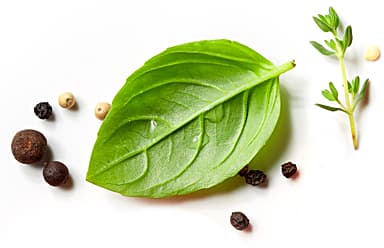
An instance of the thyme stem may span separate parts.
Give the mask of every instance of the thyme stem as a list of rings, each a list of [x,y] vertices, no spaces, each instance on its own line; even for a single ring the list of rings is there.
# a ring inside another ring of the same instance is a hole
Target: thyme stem
[[[358,144],[356,128],[354,114],[354,109],[352,105],[351,106],[351,101],[349,96],[348,87],[345,64],[344,59],[344,53],[343,55],[339,57],[339,61],[341,69],[343,85],[344,87],[345,101],[346,107],[345,109],[347,113],[349,120],[350,127],[353,144],[355,150],[359,149],[358,148]]]

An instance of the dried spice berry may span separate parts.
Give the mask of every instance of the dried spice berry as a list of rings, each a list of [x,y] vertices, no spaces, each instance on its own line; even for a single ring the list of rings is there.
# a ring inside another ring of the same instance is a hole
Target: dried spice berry
[[[64,108],[69,109],[73,108],[75,106],[76,102],[74,95],[70,92],[65,92],[59,95],[58,102],[60,106]]]
[[[11,149],[14,156],[16,160],[22,163],[27,164],[36,163],[42,159],[47,149],[47,140],[43,134],[35,130],[28,129],[17,132],[14,137],[11,144]]]
[[[52,186],[58,186],[62,185],[68,180],[69,176],[69,172],[67,167],[62,163],[58,161],[50,161],[52,162],[45,163],[43,170],[43,176],[46,182]]]
[[[104,120],[109,111],[112,105],[106,102],[100,102],[102,103],[98,103],[95,108],[95,116],[100,120]]]
[[[52,109],[51,105],[47,102],[39,102],[34,108],[34,112],[38,118],[43,119],[49,119],[52,114]]]
[[[375,61],[379,59],[380,57],[380,48],[378,47],[379,46],[373,45],[369,47],[368,48],[365,53],[365,59],[368,61]]]
[[[245,175],[244,177],[247,184],[250,184],[254,186],[260,185],[264,184],[267,180],[267,177],[262,171],[258,170],[249,170]]]
[[[248,171],[249,170],[249,166],[247,165],[241,169],[238,173],[238,175],[241,175],[239,176],[244,177]]]
[[[230,219],[230,224],[231,222],[232,226],[238,230],[242,230],[246,229],[249,225],[249,220],[246,215],[241,212],[232,212]]]
[[[286,176],[284,177],[289,178],[296,174],[297,170],[297,166],[291,162],[286,162],[288,163],[284,163],[281,167],[282,167],[282,172],[283,176]]]

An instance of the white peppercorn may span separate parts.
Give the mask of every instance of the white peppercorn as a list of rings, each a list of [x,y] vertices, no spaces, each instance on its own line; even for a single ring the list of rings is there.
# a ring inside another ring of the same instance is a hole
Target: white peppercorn
[[[380,51],[379,47],[378,47],[374,45],[369,47],[368,48],[366,51],[365,55],[365,59],[369,61],[375,61],[379,59],[380,55]]]
[[[95,116],[100,120],[104,120],[109,111],[112,105],[106,102],[101,102],[96,105],[95,112]]]
[[[69,92],[64,92],[59,96],[58,101],[59,105],[64,108],[69,109],[73,108],[76,103],[75,98],[73,94]]]

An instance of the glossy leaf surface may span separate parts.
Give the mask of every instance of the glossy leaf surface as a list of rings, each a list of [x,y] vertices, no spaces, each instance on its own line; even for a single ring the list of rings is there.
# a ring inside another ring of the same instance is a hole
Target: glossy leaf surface
[[[278,76],[295,65],[291,62],[277,67],[253,50],[236,42],[225,40],[214,40],[188,43],[170,48],[149,60],[128,78],[126,83],[114,98],[111,109],[101,127],[93,151],[87,174],[87,181],[127,196],[162,197],[184,194],[213,186],[234,175],[256,155],[270,137],[278,119],[280,111],[280,100]]]

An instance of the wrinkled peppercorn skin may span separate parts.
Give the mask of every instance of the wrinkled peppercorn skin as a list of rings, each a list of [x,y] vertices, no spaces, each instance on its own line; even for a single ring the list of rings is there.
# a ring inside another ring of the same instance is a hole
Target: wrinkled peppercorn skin
[[[52,114],[52,109],[51,105],[47,102],[39,102],[34,108],[34,112],[38,118],[43,119],[49,119]]]
[[[233,227],[238,230],[242,230],[246,229],[249,225],[249,220],[246,215],[241,212],[232,212],[230,219],[230,221]]]
[[[45,163],[43,170],[43,176],[46,182],[52,186],[58,186],[62,185],[66,183],[69,177],[69,172],[67,167],[62,163],[58,161],[50,161],[52,162]]]
[[[261,185],[265,184],[267,180],[267,176],[262,171],[258,170],[249,170],[244,176],[246,183],[254,186]]]
[[[287,162],[282,165],[282,172],[283,176],[287,177],[285,178],[290,178],[294,175],[296,174],[297,170],[297,166],[291,162]]]
[[[17,132],[14,137],[11,144],[11,149],[15,159],[21,163],[28,164],[39,162],[43,157],[46,152],[47,148],[47,140],[43,134],[35,130],[28,129]]]

